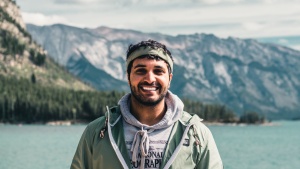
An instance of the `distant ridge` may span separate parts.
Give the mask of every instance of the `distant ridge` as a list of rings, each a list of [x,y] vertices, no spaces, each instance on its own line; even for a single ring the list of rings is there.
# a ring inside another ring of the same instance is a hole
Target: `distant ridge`
[[[131,30],[116,29],[105,27],[101,27],[94,29],[83,29],[60,24],[48,26],[37,26],[28,24],[27,29],[35,40],[45,48],[53,59],[69,69],[74,75],[79,75],[82,80],[91,83],[96,89],[107,90],[113,89],[118,90],[129,91],[126,87],[125,56],[128,45],[142,40],[153,39],[162,42],[170,49],[175,60],[175,69],[173,81],[171,85],[171,90],[176,94],[182,97],[191,98],[205,102],[212,103],[225,104],[241,115],[246,111],[256,111],[267,116],[275,119],[284,118],[288,119],[299,116],[300,100],[300,52],[283,46],[259,42],[253,39],[243,39],[230,37],[225,39],[217,37],[212,34],[197,34],[172,36],[155,33],[147,33]]]
[[[278,44],[291,47],[292,48],[296,50],[300,51],[300,35],[296,36],[285,36],[269,37],[261,37],[257,39],[259,41],[265,43],[269,43]]]

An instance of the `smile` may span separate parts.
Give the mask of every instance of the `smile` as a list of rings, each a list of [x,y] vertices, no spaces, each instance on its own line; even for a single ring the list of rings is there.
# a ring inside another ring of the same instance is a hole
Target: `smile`
[[[140,84],[139,87],[142,91],[149,92],[158,90],[160,87],[159,85],[155,85],[151,84],[153,85],[145,84]]]
[[[143,90],[148,91],[154,91],[158,89],[155,87],[142,87]]]

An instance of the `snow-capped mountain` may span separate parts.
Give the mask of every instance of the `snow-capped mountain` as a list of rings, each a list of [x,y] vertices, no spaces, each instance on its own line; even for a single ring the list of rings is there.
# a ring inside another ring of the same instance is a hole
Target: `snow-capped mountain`
[[[60,64],[67,67],[72,73],[101,90],[117,90],[128,91],[126,74],[125,69],[125,56],[128,45],[142,40],[153,39],[165,44],[171,52],[175,60],[175,64],[173,80],[171,84],[171,90],[176,94],[182,97],[192,98],[205,102],[224,104],[230,107],[238,113],[242,113],[246,111],[256,111],[270,117],[276,118],[279,117],[291,118],[300,116],[300,51],[295,50],[282,46],[271,44],[261,43],[252,39],[242,39],[230,37],[225,39],[219,38],[211,34],[201,34],[170,36],[156,33],[144,33],[132,30],[113,29],[105,27],[101,27],[94,29],[84,29],[63,25],[41,26],[27,25],[27,29],[35,40],[43,46],[54,59]]]

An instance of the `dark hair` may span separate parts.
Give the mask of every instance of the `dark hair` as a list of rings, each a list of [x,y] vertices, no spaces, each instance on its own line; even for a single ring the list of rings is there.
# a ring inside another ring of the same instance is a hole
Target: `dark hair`
[[[165,45],[161,43],[150,39],[146,41],[142,41],[136,44],[133,44],[129,45],[127,52],[126,61],[130,55],[131,54],[136,50],[140,48],[141,47],[149,47],[155,49],[159,48],[161,49],[169,55],[173,62],[173,58],[170,51],[167,49]],[[128,79],[131,72],[131,69],[133,61],[131,61],[128,65],[127,69],[128,77]],[[147,54],[148,58],[152,58],[158,60],[159,58],[160,57],[150,55],[148,56]],[[169,65],[170,64],[166,64],[168,65],[169,73],[171,73],[171,69]],[[140,57],[144,57],[146,56],[142,56]]]

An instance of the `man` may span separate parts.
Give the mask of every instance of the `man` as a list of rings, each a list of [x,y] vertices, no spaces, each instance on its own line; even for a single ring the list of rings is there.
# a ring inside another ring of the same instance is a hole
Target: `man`
[[[191,168],[208,169],[221,169],[223,166],[219,153],[212,135],[210,131],[205,125],[201,123],[201,119],[196,115],[192,116],[182,110],[184,106],[181,100],[175,95],[168,90],[173,76],[173,59],[169,50],[162,44],[153,40],[147,40],[128,47],[126,63],[128,82],[132,93],[127,94],[120,99],[118,106],[107,110],[105,117],[101,117],[90,123],[86,128],[82,136],[72,162],[71,169],[91,169],[144,168],[152,169],[165,168],[170,168],[187,169]]]

